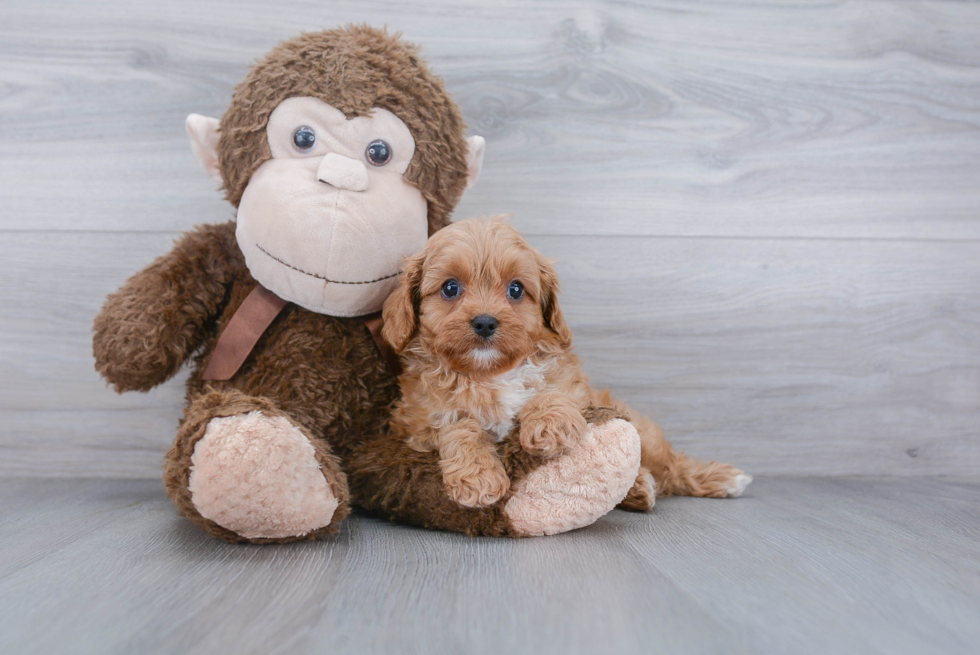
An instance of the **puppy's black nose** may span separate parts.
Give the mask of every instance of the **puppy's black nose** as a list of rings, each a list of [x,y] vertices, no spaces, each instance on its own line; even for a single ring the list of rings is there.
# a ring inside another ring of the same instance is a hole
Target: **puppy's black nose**
[[[498,326],[498,322],[496,318],[485,314],[478,316],[472,320],[471,325],[477,335],[485,339],[487,339],[494,334]]]

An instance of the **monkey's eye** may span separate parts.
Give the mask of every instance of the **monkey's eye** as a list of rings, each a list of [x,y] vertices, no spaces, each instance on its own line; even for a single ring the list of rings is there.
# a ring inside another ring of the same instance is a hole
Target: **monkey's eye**
[[[444,298],[451,299],[457,297],[461,291],[459,283],[454,279],[449,279],[443,283],[441,291]]]
[[[392,156],[392,150],[388,143],[383,140],[378,139],[371,142],[366,148],[365,155],[368,161],[375,166],[383,166],[389,162]]]
[[[310,127],[305,125],[297,128],[293,134],[293,142],[296,148],[304,152],[312,149],[316,142],[316,135],[314,130]]]
[[[510,283],[507,294],[511,300],[521,300],[524,295],[524,288],[521,282],[515,280]]]

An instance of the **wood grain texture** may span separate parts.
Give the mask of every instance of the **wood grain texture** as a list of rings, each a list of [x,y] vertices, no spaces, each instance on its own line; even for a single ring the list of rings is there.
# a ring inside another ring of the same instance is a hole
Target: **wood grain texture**
[[[980,467],[980,450],[976,445],[977,399],[980,395],[980,268],[980,244],[788,240],[721,240],[606,237],[587,241],[573,237],[533,237],[533,244],[556,258],[564,289],[560,303],[576,336],[576,346],[593,381],[661,421],[675,444],[696,455],[729,460],[754,473],[918,474],[975,473]],[[165,252],[175,236],[157,233],[10,234],[0,256],[17,275],[0,280],[2,374],[0,378],[0,409],[6,417],[0,440],[2,469],[24,475],[155,477],[181,412],[183,376],[151,393],[117,396],[94,374],[88,322],[111,290],[148,261],[145,252]],[[37,294],[48,293],[53,302],[38,308]]]
[[[966,2],[782,2],[743,3],[495,2],[281,2],[52,3],[18,0],[0,7],[0,78],[4,88],[0,129],[2,229],[181,230],[229,212],[189,153],[182,121],[191,111],[220,115],[247,66],[276,42],[302,31],[354,21],[385,23],[419,43],[460,104],[472,131],[487,136],[489,145],[484,177],[461,208],[461,215],[516,211],[525,229],[534,233],[945,238],[980,238],[976,209],[980,202],[980,39],[980,10]]]
[[[0,427],[0,475],[155,477],[180,415],[182,392],[179,379],[149,394],[116,397],[92,372],[89,326],[105,295],[160,253],[186,228],[234,217],[190,153],[182,121],[190,111],[220,115],[250,62],[284,37],[353,20],[387,25],[419,44],[464,110],[472,131],[489,139],[482,181],[468,193],[456,216],[509,212],[538,248],[560,260],[565,308],[593,379],[660,420],[678,445],[698,455],[730,460],[757,473],[978,475],[980,464],[980,44],[980,5],[954,2],[515,2],[188,2],[146,3],[9,0],[0,5]]]
[[[208,537],[175,514],[156,481],[0,481],[0,651],[12,653],[203,653],[226,652],[303,653],[660,653],[910,653],[973,654],[980,632],[980,559],[975,545],[980,533],[980,485],[917,480],[759,479],[747,497],[726,501],[681,498],[661,500],[651,515],[614,512],[589,528],[564,535],[529,540],[481,539],[395,526],[363,516],[350,517],[334,541],[273,547],[229,545]]]

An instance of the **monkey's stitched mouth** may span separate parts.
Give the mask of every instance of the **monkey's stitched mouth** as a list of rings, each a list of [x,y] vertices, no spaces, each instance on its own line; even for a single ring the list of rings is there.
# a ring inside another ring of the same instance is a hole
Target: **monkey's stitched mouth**
[[[318,274],[309,272],[288,263],[273,255],[256,243],[256,247],[265,254],[275,261],[291,269],[311,277],[330,283],[346,285],[356,285],[371,284],[393,278],[401,274],[401,271],[397,271],[389,275],[372,280],[364,281],[345,281],[333,280]]]

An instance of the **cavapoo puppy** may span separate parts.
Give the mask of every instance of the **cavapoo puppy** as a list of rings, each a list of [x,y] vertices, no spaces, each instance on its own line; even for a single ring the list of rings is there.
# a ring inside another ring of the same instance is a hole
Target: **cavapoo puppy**
[[[400,285],[385,302],[383,336],[402,357],[404,371],[400,378],[402,395],[392,414],[392,430],[418,451],[437,451],[448,495],[467,508],[491,505],[506,496],[510,483],[495,446],[518,423],[521,447],[546,459],[575,446],[588,427],[581,411],[589,405],[613,406],[630,416],[641,437],[641,466],[636,482],[620,507],[641,511],[652,508],[656,497],[671,494],[716,497],[738,496],[752,478],[730,465],[715,462],[703,463],[673,450],[658,425],[614,400],[607,391],[593,391],[571,349],[572,335],[557,304],[558,280],[552,263],[529,245],[519,233],[500,219],[469,219],[452,224],[433,235],[420,253],[408,259]]]

